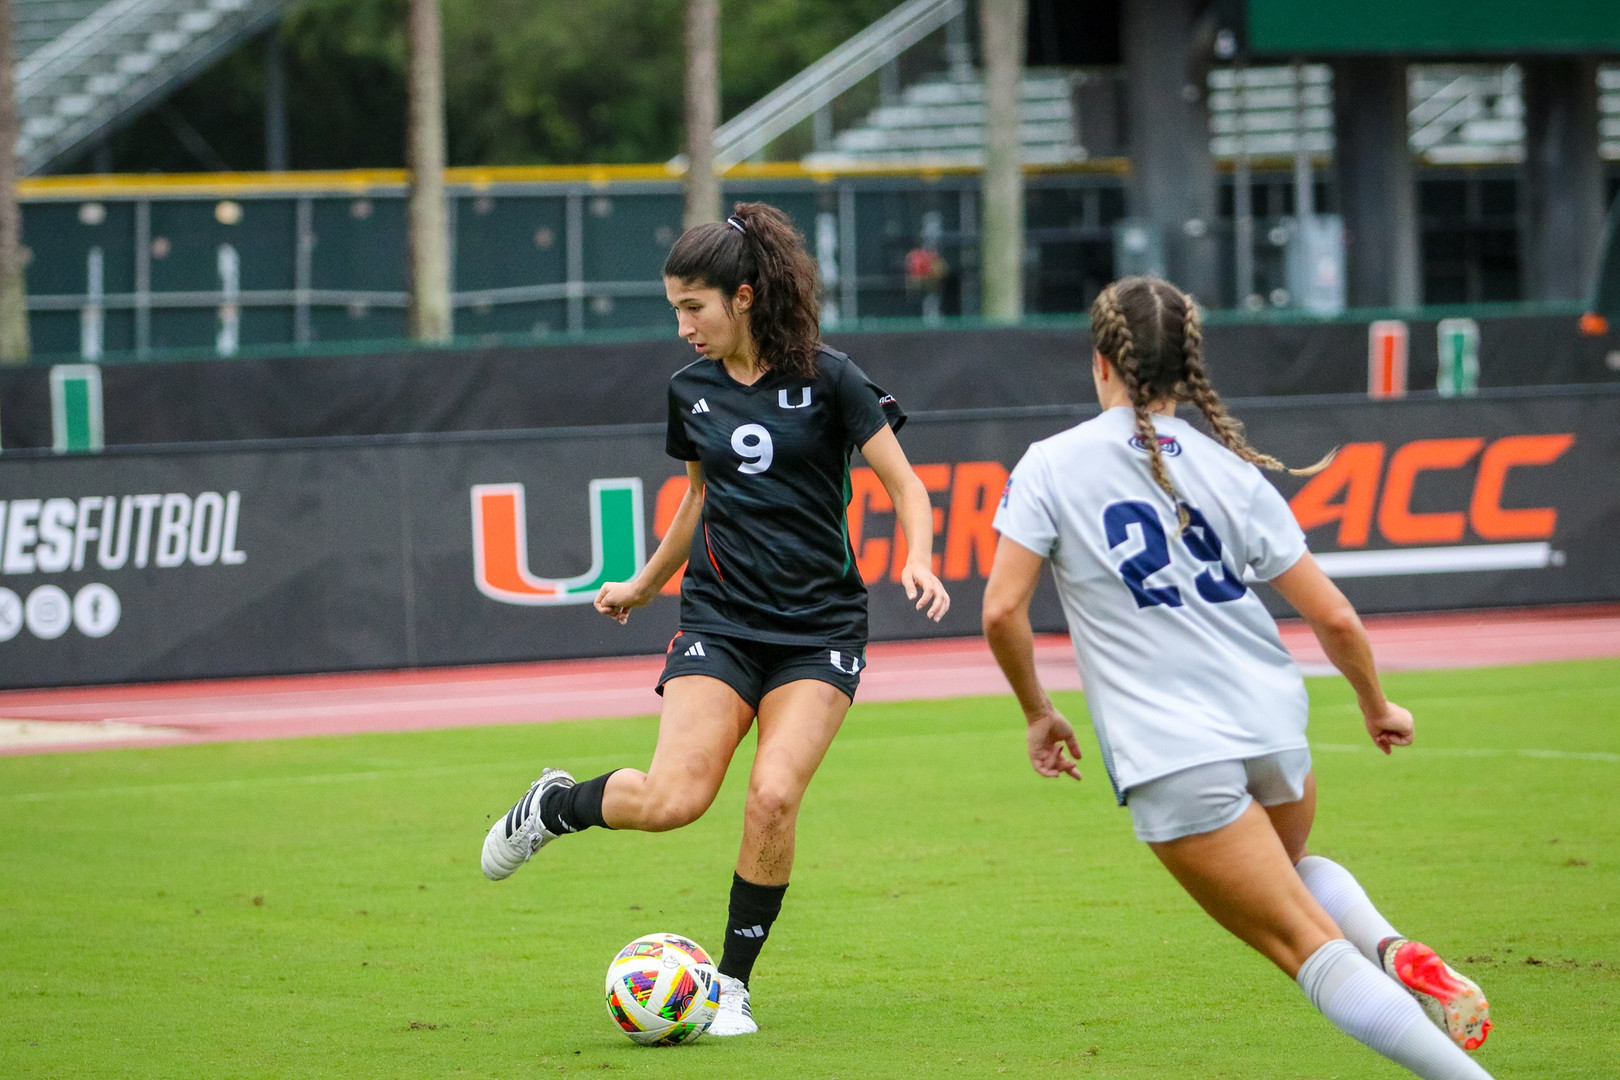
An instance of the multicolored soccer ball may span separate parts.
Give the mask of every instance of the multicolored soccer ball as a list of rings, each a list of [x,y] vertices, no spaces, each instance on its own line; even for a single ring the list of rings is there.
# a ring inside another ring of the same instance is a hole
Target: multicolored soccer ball
[[[656,933],[637,938],[620,951],[611,963],[606,978],[606,1005],[615,1022],[634,1041],[643,1045],[667,1046],[693,1041],[706,1031],[716,1014],[720,991],[717,969],[709,956],[697,943],[676,934]]]

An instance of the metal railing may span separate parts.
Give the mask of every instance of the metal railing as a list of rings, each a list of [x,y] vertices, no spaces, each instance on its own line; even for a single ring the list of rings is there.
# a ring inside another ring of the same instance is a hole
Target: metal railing
[[[923,39],[966,13],[966,0],[907,0],[717,129],[715,140],[716,159],[721,168],[749,159],[787,131],[808,118]]]
[[[21,128],[18,149],[21,172],[36,173],[91,144],[126,115],[141,108],[204,69],[217,58],[279,17],[285,0],[111,0],[29,54],[16,65],[16,91]]]

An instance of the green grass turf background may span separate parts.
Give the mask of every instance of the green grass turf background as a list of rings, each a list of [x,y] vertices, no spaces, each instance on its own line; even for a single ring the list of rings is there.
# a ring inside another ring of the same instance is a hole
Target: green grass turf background
[[[692,827],[665,836],[595,832],[556,843],[509,882],[482,879],[477,856],[490,814],[504,811],[544,762],[587,775],[649,760],[656,722],[638,719],[0,759],[0,1077],[529,1077],[586,1071],[653,1077],[824,1077],[1397,1078],[1407,1074],[1331,1029],[1289,980],[1207,920],[1132,836],[1127,814],[1115,807],[1088,730],[1084,784],[1038,778],[1025,763],[1020,719],[1011,698],[857,706],[809,792],[788,903],[754,976],[760,1036],[667,1049],[639,1049],[615,1030],[601,1002],[607,960],[639,934],[669,929],[719,948],[751,739],[712,811]],[[1500,1079],[1617,1076],[1620,1037],[1620,661],[1389,676],[1388,691],[1418,714],[1419,744],[1386,760],[1369,746],[1342,680],[1310,680],[1320,808],[1313,848],[1350,866],[1396,926],[1433,944],[1486,988],[1498,1028],[1477,1058]],[[1072,693],[1059,703],[1082,726],[1083,701]]]

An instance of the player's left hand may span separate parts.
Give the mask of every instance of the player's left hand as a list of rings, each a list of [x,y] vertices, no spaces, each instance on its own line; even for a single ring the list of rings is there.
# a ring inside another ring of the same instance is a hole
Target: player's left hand
[[[950,607],[950,599],[942,583],[929,566],[921,563],[913,564],[909,559],[902,571],[901,578],[908,599],[914,600],[916,609],[921,611],[926,607],[926,617],[938,623]]]
[[[1046,777],[1055,777],[1066,774],[1077,780],[1082,779],[1078,763],[1081,753],[1073,727],[1062,714],[1048,702],[1043,712],[1032,719],[1027,718],[1027,741],[1030,760],[1037,773]],[[1066,748],[1071,756],[1065,756]]]
[[[1404,708],[1386,700],[1382,707],[1364,714],[1365,726],[1375,745],[1387,755],[1391,754],[1393,746],[1407,746],[1413,744],[1414,720],[1412,714]]]

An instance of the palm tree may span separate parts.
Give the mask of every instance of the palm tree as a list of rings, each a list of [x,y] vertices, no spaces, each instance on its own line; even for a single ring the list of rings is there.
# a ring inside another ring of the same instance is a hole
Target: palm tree
[[[30,346],[24,271],[21,258],[21,220],[18,192],[16,145],[20,132],[16,103],[12,43],[12,6],[10,0],[0,0],[0,363],[23,363],[29,358]]]

